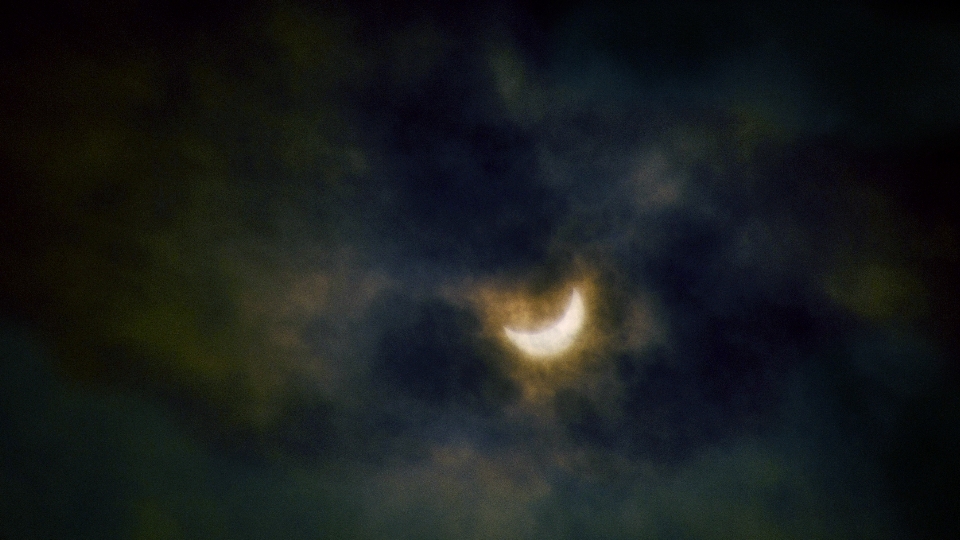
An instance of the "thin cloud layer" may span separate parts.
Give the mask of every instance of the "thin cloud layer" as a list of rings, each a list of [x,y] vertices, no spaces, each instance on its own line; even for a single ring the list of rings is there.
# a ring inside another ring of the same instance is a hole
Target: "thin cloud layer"
[[[958,35],[920,18],[898,27],[889,13],[856,6],[791,8],[786,14],[748,3],[733,8],[681,3],[665,7],[567,7],[550,14],[523,7],[428,8],[415,12],[389,3],[318,7],[288,2],[213,13],[196,25],[164,12],[157,26],[119,14],[84,48],[71,48],[80,30],[12,62],[1,141],[10,237],[2,246],[5,361],[2,374],[0,509],[14,518],[0,528],[11,537],[317,537],[416,538],[923,537],[951,530],[959,474],[949,448],[957,437],[955,308],[956,220],[930,199],[947,195],[936,181],[957,167],[941,152],[914,169],[927,144],[955,148],[943,134],[956,127]],[[577,346],[552,363],[531,363],[501,335],[518,313],[540,317],[574,283],[583,290],[587,321]]]

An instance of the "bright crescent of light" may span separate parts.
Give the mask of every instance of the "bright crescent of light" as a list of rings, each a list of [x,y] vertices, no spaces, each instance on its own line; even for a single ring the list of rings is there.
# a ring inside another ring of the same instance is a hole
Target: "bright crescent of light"
[[[508,327],[504,327],[505,334],[509,340],[523,352],[533,357],[547,357],[556,355],[566,350],[573,344],[583,325],[585,318],[585,306],[579,290],[574,289],[567,307],[562,317],[552,324],[542,329],[534,331],[524,331],[514,330]]]

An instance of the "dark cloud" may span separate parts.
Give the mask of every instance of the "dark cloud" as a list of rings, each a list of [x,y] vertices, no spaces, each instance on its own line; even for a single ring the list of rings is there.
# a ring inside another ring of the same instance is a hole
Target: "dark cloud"
[[[461,312],[443,303],[430,303],[418,306],[401,301],[400,306],[390,306],[401,326],[387,329],[381,340],[375,377],[382,378],[402,392],[418,400],[435,405],[449,405],[455,403],[480,409],[493,408],[512,394],[511,384],[492,359],[484,357],[484,348],[476,339],[480,326],[478,321],[471,320],[470,314]]]
[[[957,524],[947,517],[957,510],[957,503],[959,499],[960,471],[951,455],[960,435],[956,429],[958,409],[955,398],[942,395],[938,391],[926,395],[908,406],[885,453],[892,489],[896,496],[904,502],[904,515],[909,524],[926,534],[951,534],[957,531]]]
[[[375,141],[389,149],[380,164],[381,181],[372,187],[382,196],[363,205],[363,211],[379,217],[375,233],[398,242],[406,254],[487,271],[512,265],[531,265],[543,259],[564,208],[563,200],[535,183],[535,134],[500,120],[488,77],[482,77],[485,65],[461,52],[420,83],[413,93],[390,87],[375,92],[383,96],[362,106],[372,117],[367,122],[384,132],[382,140]]]
[[[263,4],[232,10],[170,9],[146,3],[139,8],[71,8],[49,20],[28,16],[23,23],[51,37],[43,47],[24,31],[12,34],[0,142],[4,218],[10,233],[0,247],[4,333],[0,394],[0,509],[0,537],[423,537],[620,538],[947,537],[955,528],[956,351],[957,226],[952,207],[960,39],[945,19],[852,3],[773,7],[758,4],[562,5],[546,12],[522,5]],[[579,348],[553,364],[524,358],[502,335],[519,311],[549,307],[574,282],[582,288],[589,316]]]

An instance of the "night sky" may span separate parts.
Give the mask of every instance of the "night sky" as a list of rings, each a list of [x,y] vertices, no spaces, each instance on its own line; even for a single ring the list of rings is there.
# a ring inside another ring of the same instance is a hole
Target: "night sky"
[[[547,9],[519,3],[249,1],[215,9],[203,3],[113,0],[106,2],[31,2],[4,18],[0,40],[0,539],[94,539],[447,539],[916,539],[960,537],[960,29],[960,17],[922,2],[902,6],[852,2],[564,2]],[[529,328],[559,315],[573,287],[583,293],[587,318],[572,348],[551,359],[530,358],[504,337],[504,326]]]

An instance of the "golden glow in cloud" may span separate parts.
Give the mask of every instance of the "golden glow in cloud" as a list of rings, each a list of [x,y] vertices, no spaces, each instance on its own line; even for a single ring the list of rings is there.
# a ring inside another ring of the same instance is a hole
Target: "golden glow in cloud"
[[[581,268],[547,279],[497,279],[474,284],[468,294],[475,307],[480,311],[484,333],[491,342],[497,345],[503,356],[507,373],[520,387],[527,403],[547,403],[556,390],[581,379],[590,368],[600,362],[614,337],[605,313],[605,302],[597,272]]]

